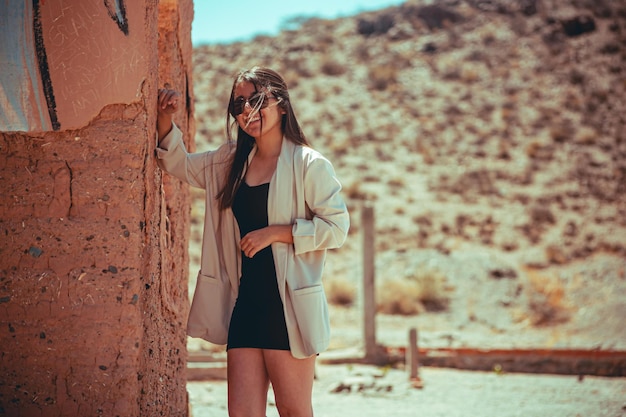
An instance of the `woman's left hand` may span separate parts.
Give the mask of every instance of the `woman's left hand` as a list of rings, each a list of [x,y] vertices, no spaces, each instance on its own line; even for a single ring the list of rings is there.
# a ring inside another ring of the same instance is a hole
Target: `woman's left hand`
[[[251,258],[257,253],[268,246],[272,243],[272,234],[269,227],[264,228],[252,231],[245,235],[241,240],[240,245],[242,250],[247,257]]]
[[[293,243],[292,229],[292,225],[272,225],[267,227],[251,231],[242,238],[240,243],[241,249],[248,258],[251,258],[259,252],[270,245],[275,242]]]

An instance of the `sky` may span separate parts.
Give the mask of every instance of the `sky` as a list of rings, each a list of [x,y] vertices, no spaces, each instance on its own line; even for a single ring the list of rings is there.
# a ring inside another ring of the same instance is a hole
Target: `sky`
[[[196,46],[208,43],[228,43],[241,40],[246,41],[259,34],[276,35],[284,21],[290,17],[299,16],[330,18],[353,15],[363,11],[367,11],[379,9],[394,5],[402,4],[404,0],[309,0],[305,1],[295,0],[228,0],[224,1],[204,0],[194,0],[194,20],[192,24],[192,44]]]

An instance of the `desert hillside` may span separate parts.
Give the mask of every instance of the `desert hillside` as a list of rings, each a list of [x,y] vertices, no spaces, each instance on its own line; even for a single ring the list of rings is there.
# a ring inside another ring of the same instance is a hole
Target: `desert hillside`
[[[308,139],[335,164],[351,211],[352,229],[346,246],[329,254],[325,280],[333,310],[334,348],[360,344],[359,284],[362,276],[361,208],[368,202],[375,207],[379,342],[390,345],[405,343],[407,328],[418,326],[421,343],[434,346],[534,346],[626,349],[626,3],[607,0],[443,0],[435,2],[408,1],[401,6],[334,20],[292,18],[277,37],[260,36],[247,43],[201,46],[194,49],[194,105],[197,150],[211,149],[224,142],[226,108],[233,76],[239,69],[259,64],[281,71],[290,86],[292,104]],[[198,270],[202,191],[194,191],[191,277]]]

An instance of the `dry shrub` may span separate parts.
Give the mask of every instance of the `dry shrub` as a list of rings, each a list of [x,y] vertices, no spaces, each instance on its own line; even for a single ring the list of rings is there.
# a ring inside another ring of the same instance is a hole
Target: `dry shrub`
[[[545,250],[547,260],[552,263],[562,265],[568,262],[568,256],[560,245],[548,245]]]
[[[573,133],[572,128],[568,125],[564,123],[554,123],[550,128],[549,132],[551,137],[554,142],[561,143],[567,142]]]
[[[526,153],[530,158],[540,160],[546,160],[544,161],[552,160],[555,149],[553,146],[543,144],[538,141],[534,140],[529,143],[526,147]]]
[[[384,65],[374,66],[369,69],[369,79],[371,88],[376,90],[383,91],[393,85],[397,83],[397,68],[392,64],[386,64]]]
[[[342,278],[334,278],[329,280],[325,283],[325,287],[328,300],[332,305],[349,306],[354,304],[356,296],[355,285]]]
[[[280,68],[285,78],[288,82],[290,87],[295,87],[298,79],[303,78],[312,78],[316,73],[311,61],[312,60],[300,58],[288,57],[282,61]]]
[[[565,299],[565,289],[563,285],[555,275],[544,274],[531,270],[527,272],[530,286],[528,297],[528,305],[531,314],[530,319],[531,323],[536,326],[547,325],[566,322],[570,319],[571,307]]]
[[[357,182],[353,182],[353,183],[348,185],[344,185],[344,192],[350,199],[357,200],[367,200],[367,193],[363,191],[361,187],[361,183]]]
[[[325,59],[321,65],[321,70],[324,74],[332,76],[336,76],[344,74],[347,70],[345,65],[337,61],[329,59]]]
[[[407,315],[413,315],[421,313],[425,311],[442,311],[447,309],[448,303],[448,298],[445,293],[445,276],[440,272],[436,270],[421,270],[411,276],[399,278],[389,278],[379,284],[377,290],[377,305],[378,311],[386,314]]]
[[[397,177],[389,179],[387,183],[389,187],[396,188],[404,188],[406,185],[405,179],[402,177]]]
[[[480,68],[476,66],[470,65],[463,65],[461,71],[459,75],[460,79],[467,83],[472,83],[480,81]]]
[[[582,145],[592,145],[596,143],[599,135],[595,129],[591,127],[586,126],[582,126],[575,134],[575,143]]]
[[[377,296],[378,300],[377,305],[377,311],[387,314],[402,315],[414,315],[426,311],[419,301],[419,287],[413,282],[402,279],[389,279],[383,285],[379,285]]]
[[[288,80],[289,86],[289,88],[293,88],[297,87],[300,83],[300,74],[294,69],[288,68],[282,71],[285,79]]]

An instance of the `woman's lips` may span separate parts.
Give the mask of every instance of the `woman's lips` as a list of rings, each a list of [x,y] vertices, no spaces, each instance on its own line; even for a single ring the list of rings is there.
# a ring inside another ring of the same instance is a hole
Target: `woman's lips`
[[[251,119],[246,122],[246,127],[248,127],[259,122],[260,120],[259,116]]]

